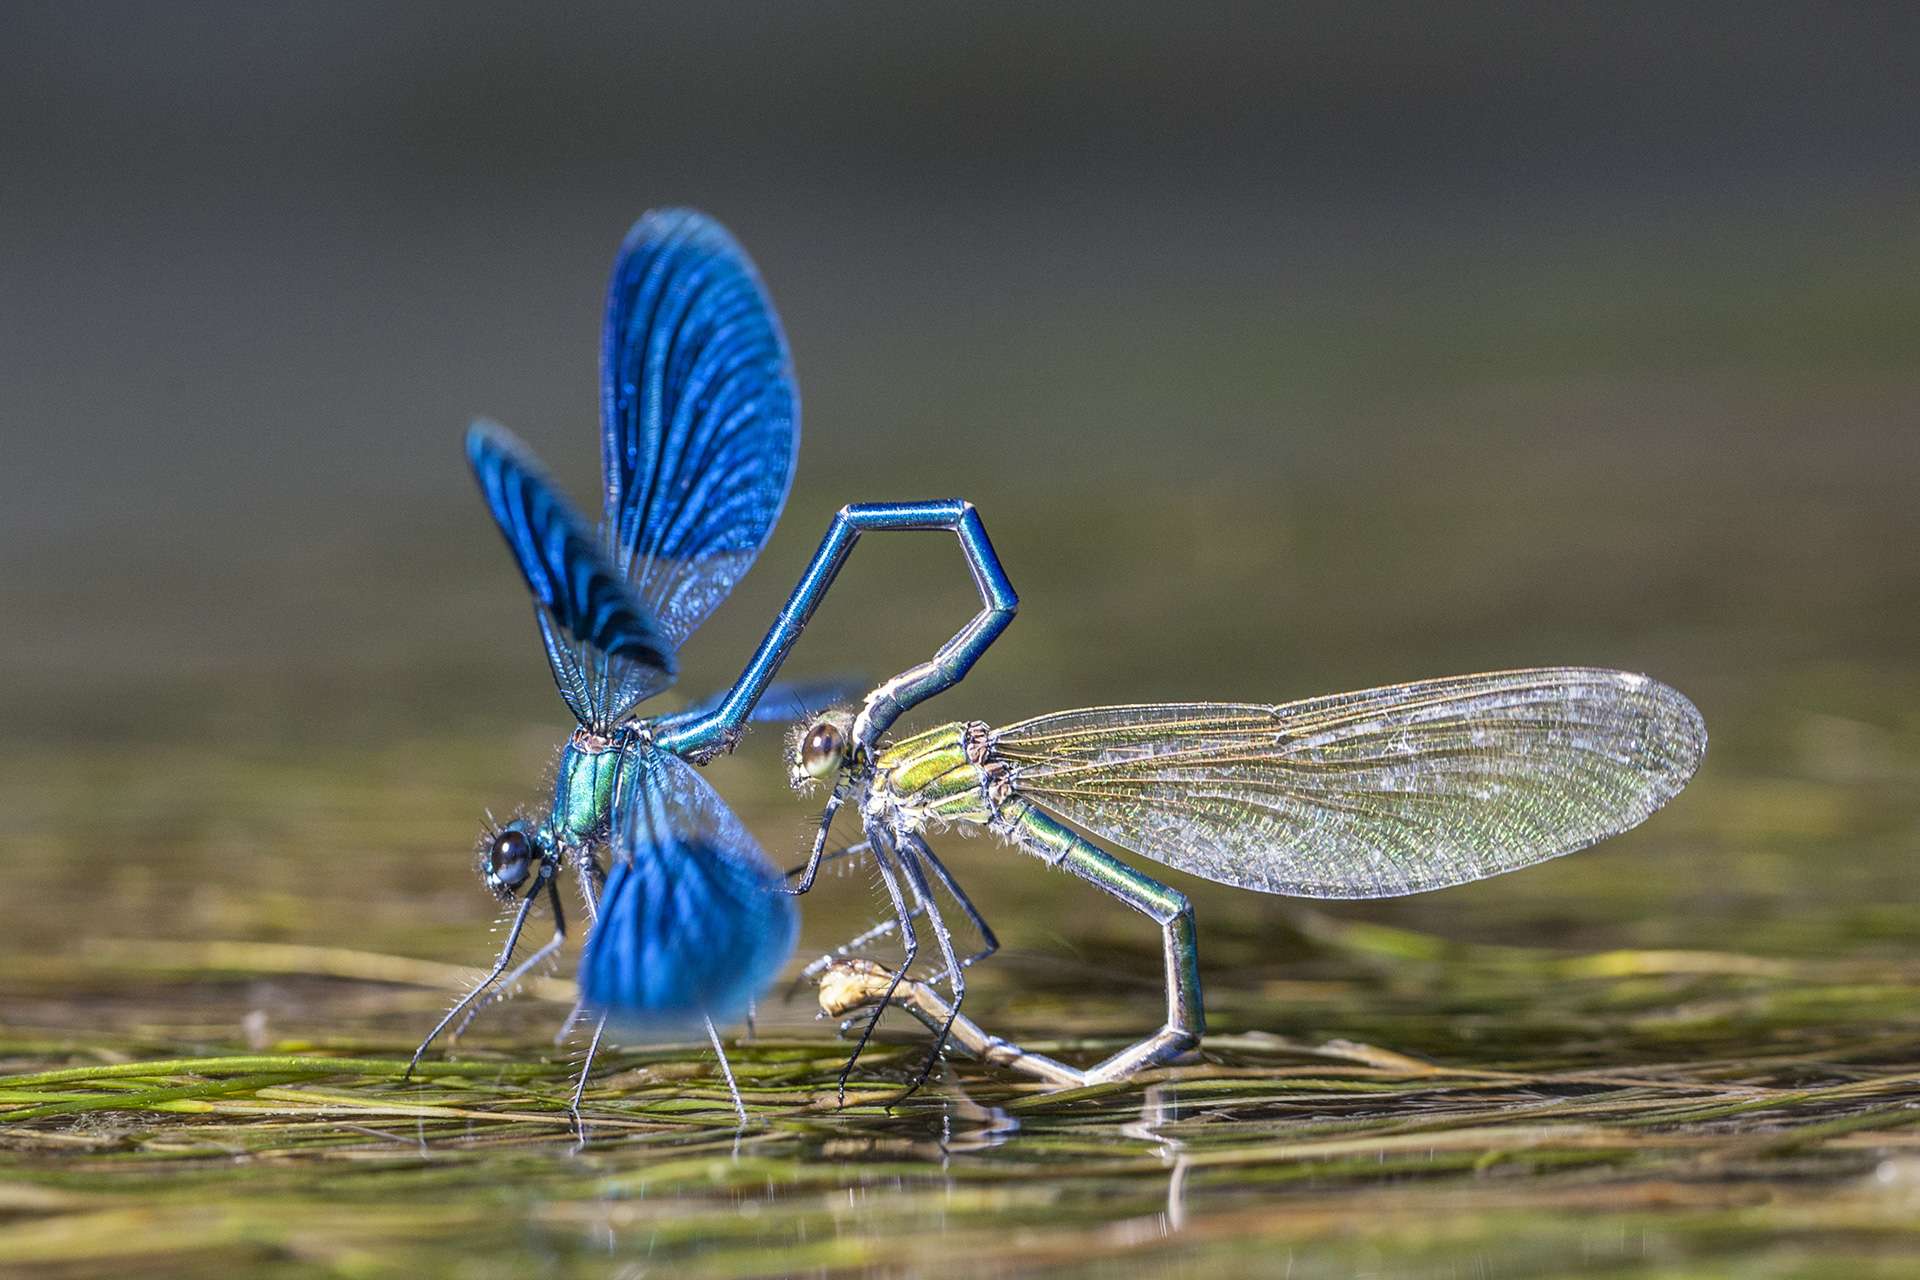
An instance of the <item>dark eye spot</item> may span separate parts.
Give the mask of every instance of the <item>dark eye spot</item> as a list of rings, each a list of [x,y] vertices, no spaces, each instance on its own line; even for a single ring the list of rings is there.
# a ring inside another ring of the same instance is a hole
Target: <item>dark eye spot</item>
[[[488,860],[489,878],[500,888],[509,890],[519,887],[527,878],[533,857],[533,845],[525,832],[517,829],[508,829],[499,833],[493,841]]]
[[[801,763],[806,772],[813,777],[823,777],[833,772],[839,765],[842,752],[842,740],[839,731],[830,723],[823,721],[813,726],[804,740],[801,753]]]

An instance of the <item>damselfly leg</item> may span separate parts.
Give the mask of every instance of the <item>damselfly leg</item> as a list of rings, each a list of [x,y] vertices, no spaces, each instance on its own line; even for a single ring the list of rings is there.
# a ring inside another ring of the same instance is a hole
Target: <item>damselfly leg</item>
[[[835,850],[823,850],[815,870],[816,874],[819,867],[843,860],[867,855],[871,851],[866,840]],[[789,869],[785,874],[788,879],[805,873],[808,869],[809,863],[805,863]]]
[[[870,1039],[893,994],[915,962],[918,950],[918,940],[913,924],[914,915],[908,907],[893,862],[895,856],[883,833],[870,829],[867,834],[874,853],[874,859],[892,903],[902,942],[903,958],[901,965],[891,972],[888,985],[875,1004],[873,1013],[865,1022],[854,1047],[838,1076],[838,1100],[844,1105],[847,1080]]]
[[[1162,933],[1167,1003],[1166,1024],[1158,1031],[1085,1070],[1068,1067],[985,1031],[960,1014],[965,983],[955,983],[952,1000],[942,999],[929,982],[901,982],[897,973],[882,987],[864,960],[829,956],[809,967],[820,979],[823,1007],[874,1008],[875,1017],[896,999],[935,1034],[935,1051],[914,1086],[923,1083],[949,1036],[980,1059],[1021,1070],[1060,1085],[1081,1085],[1122,1079],[1142,1069],[1172,1061],[1197,1046],[1205,1024],[1198,973],[1195,922],[1186,896],[1139,872],[1023,803],[1015,801],[1003,834],[1022,849],[1102,890],[1159,924]],[[958,902],[966,899],[917,835],[902,841],[901,862],[907,867],[910,887],[916,857],[928,857]],[[967,965],[948,956],[950,975]],[[943,924],[930,914],[937,937],[943,935]],[[917,886],[916,897],[927,891],[924,880]],[[994,939],[980,922],[989,944]],[[870,935],[889,931],[878,927]]]
[[[552,882],[556,867],[554,860],[543,857],[533,884],[521,903],[500,954],[492,969],[475,987],[459,1000],[435,1026],[416,1049],[402,1077],[408,1080],[426,1051],[440,1034],[493,986],[509,966],[533,905]]]
[[[569,1104],[569,1113],[578,1121],[580,1117],[580,1106],[606,1026],[608,1018],[603,1014],[596,1021]]]
[[[1084,880],[1155,921],[1162,931],[1167,1011],[1164,1028],[1086,1070],[1087,1083],[1121,1079],[1143,1068],[1167,1062],[1196,1047],[1205,1025],[1197,961],[1197,941],[1192,907],[1183,894],[1147,877],[1016,797],[1005,809],[1002,833],[1025,851]]]
[[[961,967],[969,967],[995,953],[999,945],[994,931],[951,872],[923,841],[916,853],[979,934],[980,948],[958,959]],[[879,922],[818,957],[804,966],[788,991],[789,996],[811,981],[836,960],[847,958],[872,943],[893,934],[899,927],[898,919],[887,919]],[[869,853],[869,845],[864,842],[827,854],[827,862]],[[917,905],[910,913],[911,918],[919,919],[926,913]],[[798,875],[801,868],[795,868],[789,875]]]
[[[581,1118],[581,1104],[610,1016],[603,1012],[596,1018],[569,1103],[569,1112],[579,1125]],[[583,853],[580,858],[580,884],[590,929],[598,925],[600,893],[605,884],[605,874],[594,857]],[[742,1125],[746,1125],[748,1118],[723,1043],[711,1019],[706,1017],[703,1022],[733,1100],[734,1107]],[[562,1043],[578,1023],[583,1007],[577,1003],[556,1038],[556,1043]]]
[[[474,1018],[485,1009],[510,996],[524,977],[560,949],[567,937],[566,923],[558,889],[558,876],[549,880],[546,891],[554,921],[554,934],[549,940],[493,985],[485,998],[472,1004],[448,1034],[449,1041],[458,1041]]]
[[[604,883],[604,873],[592,853],[582,853],[580,863],[579,883],[588,919],[589,932],[597,925],[599,896]],[[580,1120],[580,1105],[609,1016],[603,1012],[596,1020],[569,1104],[569,1111],[578,1125]],[[577,1024],[584,1007],[577,1001],[555,1039],[556,1046],[565,1041]]]
[[[960,963],[964,966],[970,966],[993,955],[999,948],[997,936],[950,871],[922,839],[916,842],[916,855],[928,866],[966,916],[979,935],[981,942],[980,949],[963,958]]]
[[[605,882],[606,874],[594,852],[588,848],[576,849],[574,864],[583,907],[589,931],[597,919],[597,904],[600,891]],[[577,999],[553,1037],[556,1048],[566,1043],[584,1011]]]
[[[732,1069],[719,1034],[711,1018],[705,1018],[704,1023],[711,1045],[715,1052],[738,1118],[739,1124],[743,1127],[747,1125],[749,1119]]]
[[[997,947],[993,934],[956,883],[917,834],[906,833],[896,846],[869,840],[880,851],[874,855],[895,906],[895,919],[874,927],[837,950],[840,956],[874,939],[899,930],[904,940],[905,959],[890,981],[897,987],[910,971],[919,950],[913,922],[924,917],[932,927],[944,963],[943,977],[952,993],[951,1009],[956,1015],[965,995],[964,968]],[[987,945],[984,950],[962,960],[955,951],[951,934],[924,870],[929,863],[935,868],[942,881],[978,927]],[[842,1085],[861,1055],[888,1003],[888,994],[880,995],[841,1074]],[[922,1087],[943,1053],[952,1018],[938,1030],[932,1050],[902,1098]],[[807,966],[806,974],[818,973],[839,959],[830,953]],[[912,896],[913,906],[907,907],[898,890],[896,871]]]
[[[920,909],[925,912],[934,932],[946,966],[945,974],[952,994],[951,1008],[947,1019],[937,1032],[933,1046],[919,1073],[906,1092],[908,1096],[923,1085],[944,1051],[954,1018],[958,1013],[965,996],[964,966],[956,956],[949,931],[923,871],[920,859],[930,853],[924,841],[916,834],[905,834],[898,844],[899,858],[909,887]]]

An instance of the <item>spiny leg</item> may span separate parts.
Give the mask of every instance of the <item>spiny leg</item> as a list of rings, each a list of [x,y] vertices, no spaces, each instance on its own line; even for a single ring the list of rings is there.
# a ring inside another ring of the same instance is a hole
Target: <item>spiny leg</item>
[[[749,1118],[721,1039],[710,1017],[704,1018],[705,1026],[729,1090],[741,1126],[748,1125]]]
[[[543,859],[535,882],[521,903],[499,957],[488,975],[468,993],[457,1002],[431,1031],[416,1049],[403,1076],[403,1080],[409,1079],[426,1050],[441,1033],[488,989],[507,969],[534,902],[551,882],[555,867],[551,860]]]
[[[582,854],[580,882],[590,930],[598,924],[598,897],[605,880],[597,860],[590,852]],[[578,1121],[580,1103],[607,1023],[607,1015],[602,1014],[597,1021],[578,1076],[569,1109]],[[571,1033],[584,1009],[577,1001],[555,1039],[556,1045],[562,1043]]]
[[[936,877],[961,909],[980,936],[982,944],[981,949],[962,959],[961,964],[969,966],[994,954],[1000,948],[996,935],[955,878],[923,840],[917,842],[916,855],[931,867]]]
[[[578,882],[589,931],[597,922],[597,904],[599,892],[604,883],[605,875],[592,851],[584,848],[577,854],[576,865]],[[552,1040],[556,1047],[564,1044],[571,1035],[584,1011],[584,1007],[577,999]]]
[[[569,1113],[573,1115],[578,1123],[580,1115],[580,1105],[593,1063],[607,1023],[607,1016],[603,1014],[596,1022],[595,1028],[586,1051],[585,1059],[569,1104]]]
[[[871,852],[868,841],[861,841],[840,849],[824,852],[821,861],[823,865],[854,857],[863,856]],[[785,874],[787,878],[804,874],[807,868],[807,863],[789,870]]]
[[[787,891],[797,895],[808,891],[822,866],[841,860],[865,855],[870,852],[869,842],[861,841],[837,850],[827,851],[825,845],[832,817],[842,802],[838,796],[829,798],[826,814],[816,838],[816,847],[806,863],[788,870],[784,876],[789,880],[795,876],[802,876],[801,884],[790,887]]]
[[[553,1042],[556,1047],[563,1045],[571,1035],[581,1016],[584,1012],[584,1007],[576,1000],[555,1036]]]
[[[898,855],[909,886],[919,906],[925,911],[932,926],[946,966],[946,973],[953,998],[947,1017],[937,1032],[931,1051],[921,1070],[903,1096],[910,1095],[922,1086],[941,1057],[965,995],[963,968],[953,949],[951,936],[918,861],[921,855],[931,853],[918,835],[909,835],[901,840]]]
[[[851,1054],[839,1074],[839,1101],[844,1106],[846,1084],[851,1072],[868,1043],[894,992],[917,958],[918,943],[911,916],[892,864],[892,854],[884,840],[872,839],[874,833],[870,830],[869,835],[875,854],[875,860],[894,907],[901,934],[904,956],[901,966],[892,972],[888,986],[875,1005],[873,1014],[866,1022]]]
[[[506,998],[526,975],[560,948],[566,940],[566,924],[558,889],[558,877],[548,882],[547,892],[556,930],[553,937],[539,948],[499,981],[485,999],[472,1005],[454,1028],[448,1033],[451,1040],[457,1040],[471,1023],[481,1012]]]
[[[597,903],[599,893],[605,882],[605,872],[601,869],[598,859],[590,848],[582,848],[574,855],[577,879],[589,930],[597,921]],[[553,1039],[555,1046],[563,1045],[571,1035],[584,1010],[583,1006],[576,1000]]]
[[[899,927],[899,919],[889,919],[878,923],[807,964],[785,993],[789,999],[803,986],[837,958],[845,957],[854,951],[891,934]],[[871,854],[871,842],[864,840],[846,847],[826,854],[823,863]],[[808,870],[808,864],[787,871],[788,878]],[[917,908],[911,913],[914,919],[920,914]],[[803,891],[797,888],[790,891],[797,893]],[[821,838],[824,841],[824,825]]]
[[[1197,964],[1197,943],[1192,909],[1185,896],[1133,869],[1015,796],[1004,806],[998,830],[1025,850],[1091,883],[1159,924],[1163,935],[1167,1014],[1163,1029],[1086,1070],[1088,1084],[1122,1079],[1141,1069],[1166,1062],[1195,1047],[1204,1031],[1204,1015]]]
[[[980,935],[982,944],[980,949],[960,959],[961,966],[969,967],[995,953],[999,946],[996,935],[950,871],[923,841],[918,846],[918,857],[928,866]],[[800,973],[789,990],[789,996],[836,961],[847,957],[867,945],[896,931],[900,925],[896,918],[878,923],[807,964]],[[852,852],[867,852],[868,844],[863,842],[836,856]],[[926,913],[917,905],[910,913],[910,918],[918,919]]]
[[[591,848],[582,848],[576,855],[575,864],[584,906],[590,926],[597,918],[597,905],[599,893],[604,886],[607,874],[596,855]]]
[[[879,922],[805,966],[789,991],[789,996],[800,987],[838,960],[843,959],[871,943],[892,934],[898,930],[900,922],[897,918]],[[910,911],[910,918],[917,919],[924,913],[917,906]]]
[[[798,871],[800,878],[797,883],[782,885],[783,891],[796,896],[810,891],[827,856],[827,842],[835,818],[844,801],[845,796],[843,790],[837,789],[826,800],[820,822],[808,860]],[[794,872],[789,870],[788,875],[793,876]]]

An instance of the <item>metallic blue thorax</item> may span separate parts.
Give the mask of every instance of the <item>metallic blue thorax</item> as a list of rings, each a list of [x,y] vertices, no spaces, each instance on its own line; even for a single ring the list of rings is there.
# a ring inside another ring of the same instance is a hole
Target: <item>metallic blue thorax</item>
[[[556,778],[550,823],[554,838],[563,845],[582,848],[607,841],[622,751],[618,740],[601,737],[582,729],[576,731],[564,746]]]

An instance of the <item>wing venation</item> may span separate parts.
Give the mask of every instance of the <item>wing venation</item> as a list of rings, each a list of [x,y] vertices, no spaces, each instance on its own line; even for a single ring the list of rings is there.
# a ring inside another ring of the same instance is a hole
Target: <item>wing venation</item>
[[[674,650],[649,609],[608,564],[590,527],[575,513],[525,445],[504,428],[477,422],[467,434],[468,458],[488,506],[519,567],[539,611],[542,636],[558,687],[580,722],[604,731],[617,717],[607,712],[609,687],[657,692],[672,683],[677,665]]]
[[[1104,839],[1186,871],[1235,886],[1297,896],[1348,898],[1395,896],[1472,881],[1572,852],[1639,824],[1685,786],[1705,753],[1706,731],[1699,713],[1682,694],[1645,676],[1594,668],[1544,668],[1429,680],[1276,705],[1197,703],[1092,708],[1039,717],[997,731],[994,750],[1015,767],[1016,789],[1029,800]]]
[[[609,286],[602,352],[604,523],[608,557],[656,616],[669,643],[677,649],[743,576],[776,523],[791,484],[798,442],[799,401],[788,348],[773,306],[746,253],[718,223],[692,209],[650,211],[635,224],[623,244]]]

